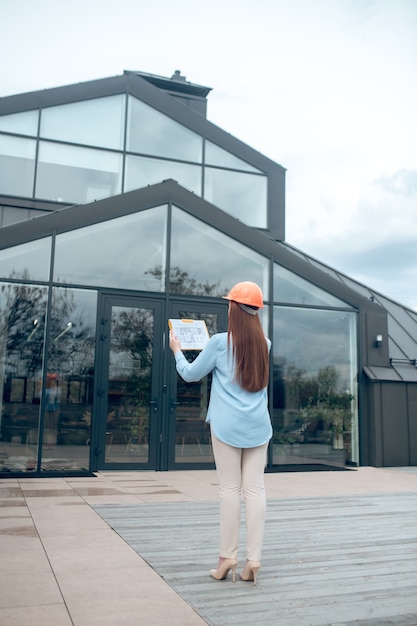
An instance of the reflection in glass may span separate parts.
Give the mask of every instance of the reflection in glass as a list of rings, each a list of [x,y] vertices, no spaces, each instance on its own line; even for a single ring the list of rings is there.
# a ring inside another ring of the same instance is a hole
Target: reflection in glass
[[[0,135],[0,193],[10,195],[32,197],[33,193],[33,188],[35,165],[36,140],[12,137],[5,135]]]
[[[189,215],[173,206],[172,217],[172,223],[170,291],[176,293],[213,296],[221,296],[226,294],[235,283],[245,280],[256,282],[263,290],[265,300],[268,299],[268,273],[269,264],[268,259],[246,247],[203,222]]]
[[[269,337],[269,323],[270,309],[269,305],[265,305],[263,309],[259,309],[258,313],[263,331],[264,331],[265,336]]]
[[[240,159],[233,154],[206,140],[205,145],[205,164],[228,168],[238,170],[243,170],[253,172],[260,174],[263,172],[250,165],[246,162]]]
[[[128,102],[127,150],[133,152],[201,163],[202,155],[202,137],[194,132],[136,98],[130,96]]]
[[[44,339],[47,291],[44,287],[0,283],[0,427],[1,439],[0,472],[30,472],[37,469],[40,396],[43,363],[42,359]]]
[[[208,407],[212,378],[211,373],[200,381],[186,384],[177,373],[176,410],[176,433],[175,462],[180,463],[192,463],[213,462],[213,456],[211,444],[209,425],[205,423]],[[179,317],[186,319],[204,319],[206,323],[210,336],[218,332],[218,316],[214,314],[193,312],[184,310],[179,312]],[[186,350],[184,353],[187,359],[191,362],[198,356],[199,352]]]
[[[41,115],[40,137],[62,141],[123,150],[125,103],[125,95],[116,95],[108,97],[44,108]]]
[[[273,363],[273,451],[275,464],[327,464],[337,466],[358,463],[357,384],[356,313],[284,307],[274,307]]]
[[[167,206],[161,206],[58,235],[56,239],[54,278],[55,282],[92,285],[150,291],[163,291],[165,287],[165,259]],[[161,268],[157,276],[150,270],[156,267]]]
[[[4,131],[24,135],[37,136],[39,110],[34,110],[0,116],[0,131]]]
[[[260,228],[267,228],[267,177],[253,174],[236,172],[212,168],[205,166],[204,198],[237,219],[250,226]]]
[[[340,307],[347,308],[348,304],[297,275],[278,264],[274,264],[274,301],[295,304],[300,304],[322,306]]]
[[[42,239],[0,250],[0,277],[7,278],[47,281],[49,278],[49,272],[51,252],[51,237],[47,237]]]
[[[145,187],[149,185],[158,183],[170,178],[176,181],[182,186],[196,194],[201,195],[201,181],[202,171],[201,166],[192,165],[159,159],[131,156],[126,156],[126,169],[124,191],[128,191]]]
[[[153,309],[113,306],[112,311],[109,363],[105,461],[109,463],[147,463],[149,456],[149,440],[150,418],[152,406],[151,397],[154,321]]]
[[[122,155],[107,151],[82,148],[60,144],[40,142],[36,188],[36,197],[60,202],[85,203],[120,193],[121,189]]]
[[[45,391],[42,395],[44,412],[42,459],[42,471],[59,471],[88,470],[89,466],[92,409],[93,395],[97,297],[96,292],[54,287],[49,325],[48,371],[46,375]]]

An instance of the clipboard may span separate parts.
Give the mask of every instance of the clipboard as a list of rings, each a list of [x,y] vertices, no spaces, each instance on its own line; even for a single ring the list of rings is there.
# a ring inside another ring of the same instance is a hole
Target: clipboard
[[[168,325],[170,329],[174,330],[175,335],[179,338],[182,350],[202,350],[205,346],[210,338],[206,324],[204,320],[180,319],[168,319]]]

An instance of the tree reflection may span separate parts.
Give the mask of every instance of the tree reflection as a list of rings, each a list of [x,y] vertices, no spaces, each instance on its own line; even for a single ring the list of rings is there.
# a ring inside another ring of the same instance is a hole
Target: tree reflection
[[[48,370],[60,373],[61,376],[82,376],[90,372],[94,362],[95,334],[95,325],[90,321],[91,317],[80,306],[76,299],[76,294],[70,289],[55,288],[53,292],[53,296],[49,326]]]
[[[44,443],[50,446],[64,442],[62,433],[64,428],[80,420],[87,405],[91,404],[91,385],[94,359],[95,325],[91,321],[91,314],[80,307],[75,291],[67,289],[53,289],[51,307],[48,313],[48,288],[41,286],[14,284],[1,284],[0,291],[0,406],[1,437],[12,449],[15,444],[35,444],[38,440],[40,403],[44,397]],[[47,366],[44,360],[45,340],[48,339]],[[79,443],[85,443],[86,435],[82,432],[79,437]],[[44,375],[47,382],[43,390],[42,383]],[[46,320],[48,320],[48,330],[46,333]]]
[[[185,294],[189,294],[201,296],[209,296],[214,297],[224,295],[230,288],[225,287],[221,281],[217,281],[216,283],[204,282],[200,282],[193,277],[187,272],[183,270],[180,267],[176,266],[171,268],[170,273],[169,289],[171,293]],[[146,271],[145,274],[149,274],[160,280],[163,278],[162,266],[160,265]]]
[[[32,376],[42,370],[46,312],[47,289],[43,287],[15,284],[2,284],[0,291],[0,351],[6,364],[9,375]],[[91,368],[93,358],[95,335],[93,324],[88,324],[84,311],[79,310],[72,291],[68,289],[55,289],[49,321],[49,336],[48,369],[63,374],[82,374]]]
[[[109,380],[109,398],[107,424],[107,428],[112,434],[113,443],[118,443],[118,435],[124,440],[123,433],[127,433],[127,441],[141,444],[147,442],[149,429],[149,414],[151,397],[154,321],[153,311],[145,308],[121,307],[113,307],[111,333],[111,346]]]
[[[281,417],[275,421],[275,427],[274,442],[279,443],[289,443],[313,441],[322,441],[333,442],[333,447],[343,448],[342,433],[351,431],[353,414],[352,407],[353,395],[340,384],[340,374],[334,366],[326,366],[318,370],[318,375],[307,377],[304,370],[297,368],[294,364],[274,363],[274,409],[278,409],[278,413]]]
[[[128,381],[129,390],[133,395],[137,404],[142,404],[150,399],[150,371],[152,363],[153,349],[153,312],[147,309],[127,308],[113,313],[112,320],[112,353],[121,356],[113,365],[112,377],[126,374],[126,362],[134,365],[127,370],[130,374]],[[127,355],[128,359],[123,358]]]
[[[0,354],[5,368],[10,376],[33,376],[36,371],[42,368],[44,329],[46,310],[46,288],[25,285],[3,284],[0,291]]]

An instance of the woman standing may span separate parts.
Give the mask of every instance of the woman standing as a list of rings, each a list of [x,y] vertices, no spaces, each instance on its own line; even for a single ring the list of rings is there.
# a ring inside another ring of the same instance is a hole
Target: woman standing
[[[246,562],[240,578],[255,584],[260,565],[266,506],[266,498],[264,484],[264,473],[268,443],[272,435],[271,422],[267,404],[267,388],[269,376],[269,353],[271,342],[264,335],[257,311],[264,306],[262,291],[254,282],[241,282],[234,286],[226,297],[229,301],[228,332],[213,335],[197,358],[190,364],[181,351],[181,345],[174,333],[170,331],[170,347],[174,354],[178,373],[187,382],[196,382],[213,371],[210,399],[206,422],[210,423],[213,450],[219,483],[220,507],[220,556],[217,569],[211,570],[209,575],[218,580],[225,579],[231,569],[234,583],[237,564],[241,493],[244,497],[246,516]]]

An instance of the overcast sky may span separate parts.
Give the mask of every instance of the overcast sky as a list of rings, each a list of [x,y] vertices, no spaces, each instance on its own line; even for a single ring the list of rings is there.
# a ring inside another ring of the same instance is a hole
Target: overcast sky
[[[387,296],[417,310],[417,0],[209,0],[37,0],[0,0],[2,35],[0,42],[0,96],[4,96],[122,74],[126,68],[170,77],[177,68],[189,81],[214,88],[208,97],[208,119],[287,169],[286,217],[286,241]]]

